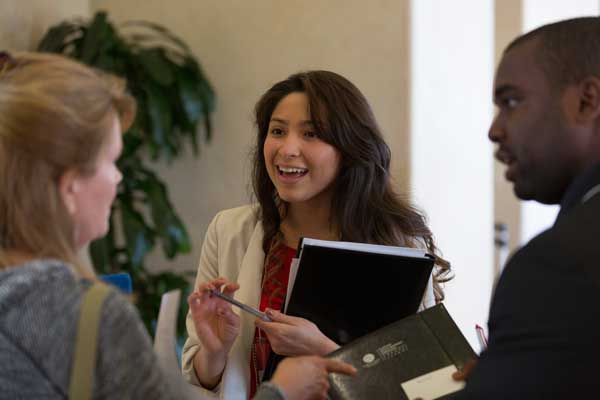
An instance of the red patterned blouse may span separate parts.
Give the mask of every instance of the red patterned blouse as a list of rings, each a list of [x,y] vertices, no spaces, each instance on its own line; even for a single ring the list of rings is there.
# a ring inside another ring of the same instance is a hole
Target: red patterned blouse
[[[283,302],[286,294],[291,262],[296,253],[296,250],[287,246],[283,243],[279,243],[278,247],[271,250],[271,256],[264,270],[264,276],[259,310],[264,312],[267,307],[276,310],[281,310],[283,306]],[[256,328],[250,356],[250,387],[249,400],[253,397],[261,380],[271,350],[271,346],[265,333]],[[275,274],[270,273],[275,269]]]

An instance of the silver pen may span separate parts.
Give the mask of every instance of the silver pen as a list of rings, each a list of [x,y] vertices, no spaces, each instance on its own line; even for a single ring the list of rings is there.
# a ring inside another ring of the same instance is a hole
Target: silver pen
[[[271,318],[270,318],[265,314],[256,309],[225,295],[219,291],[212,289],[207,289],[210,293],[238,307],[247,312],[252,314],[266,322],[272,322]]]

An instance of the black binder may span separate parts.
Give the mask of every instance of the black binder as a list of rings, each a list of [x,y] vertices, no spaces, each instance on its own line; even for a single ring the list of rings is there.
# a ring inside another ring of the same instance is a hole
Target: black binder
[[[350,363],[358,369],[357,377],[348,377],[338,374],[330,374],[330,387],[329,397],[333,400],[392,400],[409,400],[403,386],[406,382],[452,365],[459,369],[468,361],[477,356],[442,304],[438,304],[415,315],[408,317],[369,334],[335,351],[327,356]],[[435,399],[447,399],[453,397],[454,393],[444,393]]]
[[[316,324],[323,333],[337,343],[343,345],[366,334],[400,319],[413,314],[418,310],[434,264],[434,258],[423,250],[398,247],[345,242],[328,241],[303,238],[298,248],[299,267],[285,314],[306,318]],[[262,379],[269,379],[281,357],[272,353]]]

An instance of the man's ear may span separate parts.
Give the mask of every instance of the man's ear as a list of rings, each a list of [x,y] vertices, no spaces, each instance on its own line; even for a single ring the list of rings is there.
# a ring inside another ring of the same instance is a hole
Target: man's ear
[[[577,87],[576,93],[577,97],[577,110],[575,115],[576,121],[581,123],[592,122],[600,120],[600,79],[596,77],[591,76],[584,79]]]
[[[59,189],[60,195],[64,203],[67,210],[70,215],[74,215],[77,210],[76,194],[78,193],[79,187],[78,175],[76,171],[71,169],[67,171],[60,177],[59,182]]]

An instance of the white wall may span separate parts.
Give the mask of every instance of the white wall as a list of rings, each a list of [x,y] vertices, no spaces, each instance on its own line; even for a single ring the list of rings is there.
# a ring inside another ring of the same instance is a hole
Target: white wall
[[[600,3],[598,0],[578,0],[574,1],[556,0],[522,0],[523,6],[523,27],[524,33],[543,25],[565,19],[593,15],[598,15]]]
[[[88,16],[90,7],[89,0],[57,0],[53,1],[41,0],[1,0],[0,25],[0,50],[34,50],[43,35],[49,27],[66,19]]]
[[[479,348],[475,333],[475,324],[486,325],[493,274],[493,220],[493,178],[492,147],[487,138],[487,131],[492,115],[491,91],[494,53],[493,46],[493,0],[444,2],[435,0],[413,0],[411,14],[411,147],[411,186],[417,202],[428,214],[431,227],[444,256],[451,262],[457,277],[446,286],[446,306],[475,350]]]

